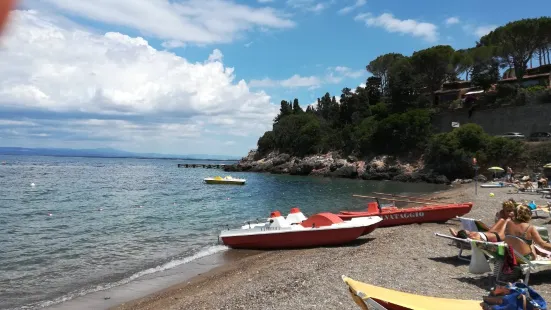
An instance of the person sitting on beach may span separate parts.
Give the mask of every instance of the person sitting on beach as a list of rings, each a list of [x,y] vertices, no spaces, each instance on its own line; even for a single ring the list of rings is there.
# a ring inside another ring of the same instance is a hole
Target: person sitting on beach
[[[548,186],[548,179],[543,176],[538,180],[538,188],[547,188]]]
[[[502,209],[496,213],[495,217],[495,221],[496,225],[502,218],[504,220],[509,218],[512,219],[514,215],[514,210],[517,204],[515,200],[512,197],[508,200],[503,202],[502,205]]]
[[[550,256],[535,249],[534,245],[537,245],[547,251],[551,251],[551,243],[545,242],[537,230],[536,227],[529,223],[533,214],[528,206],[521,205],[515,208],[513,220],[507,221],[505,228],[505,242],[513,247],[513,249],[529,260],[534,260],[539,256],[549,257]]]

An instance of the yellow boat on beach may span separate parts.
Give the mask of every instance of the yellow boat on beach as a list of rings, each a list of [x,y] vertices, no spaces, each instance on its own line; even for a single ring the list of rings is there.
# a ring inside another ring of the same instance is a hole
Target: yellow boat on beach
[[[219,176],[217,176],[213,178],[205,178],[204,181],[208,184],[221,184],[240,185],[244,185],[246,181],[246,179],[242,179],[234,178],[230,176],[227,176],[223,178]]]
[[[367,304],[378,310],[440,310],[478,310],[482,309],[481,305],[482,301],[450,299],[424,296],[407,293],[379,287],[356,281],[345,276],[342,276],[343,281],[349,286],[349,290],[353,300],[362,310],[368,310]]]

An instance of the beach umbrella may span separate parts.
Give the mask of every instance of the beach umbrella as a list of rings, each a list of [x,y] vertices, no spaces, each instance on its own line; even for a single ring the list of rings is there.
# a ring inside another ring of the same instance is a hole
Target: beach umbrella
[[[543,168],[551,168],[551,163],[549,163],[545,165],[544,164]]]

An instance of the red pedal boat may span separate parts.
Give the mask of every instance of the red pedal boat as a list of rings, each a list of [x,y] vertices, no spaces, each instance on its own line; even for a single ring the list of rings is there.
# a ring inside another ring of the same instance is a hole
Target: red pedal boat
[[[425,205],[420,207],[402,208],[398,208],[394,206],[390,207],[383,207],[379,210],[377,202],[369,202],[367,211],[353,212],[355,211],[342,211],[337,215],[344,220],[350,220],[359,217],[376,216],[380,216],[384,219],[377,227],[385,227],[412,224],[415,223],[440,222],[444,222],[457,216],[463,216],[471,211],[473,204],[472,202],[466,203],[461,203],[437,205]]]
[[[237,229],[230,229],[221,231],[220,238],[223,244],[231,248],[242,249],[276,249],[303,248],[321,246],[341,245],[352,241],[374,230],[383,219],[378,216],[356,217],[348,221],[342,220],[338,215],[330,213],[320,213],[306,218],[295,207],[286,219],[277,211],[273,212],[267,222],[263,223],[245,225]]]

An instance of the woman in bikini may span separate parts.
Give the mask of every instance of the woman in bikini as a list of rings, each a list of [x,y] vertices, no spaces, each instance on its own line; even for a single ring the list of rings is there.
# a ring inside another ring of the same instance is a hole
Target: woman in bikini
[[[496,223],[486,232],[479,232],[464,230],[456,231],[451,228],[449,229],[452,236],[459,238],[490,242],[499,242],[505,239],[505,229],[506,225],[514,216],[515,202],[511,199],[506,201],[502,205],[502,209],[496,215]]]
[[[531,219],[532,213],[529,207],[522,205],[516,208],[515,211],[514,219],[507,222],[505,229],[505,242],[510,245],[520,254],[529,260],[534,260],[538,256],[534,244],[548,251],[551,251],[551,244],[544,241],[535,227],[529,223]]]

